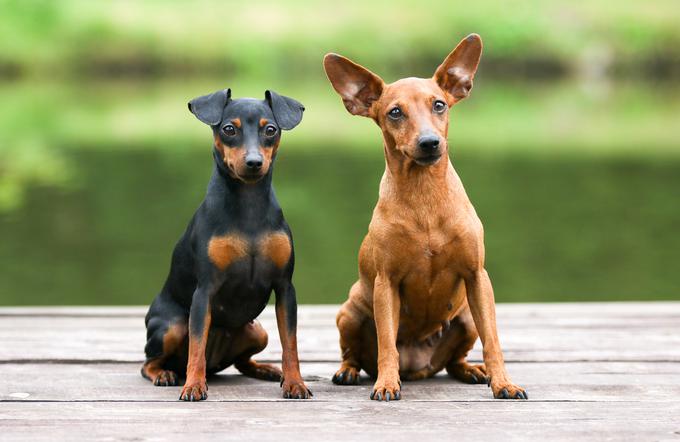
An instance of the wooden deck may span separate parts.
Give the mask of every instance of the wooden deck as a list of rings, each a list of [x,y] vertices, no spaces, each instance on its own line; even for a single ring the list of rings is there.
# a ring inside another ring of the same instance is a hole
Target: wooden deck
[[[278,384],[247,379],[230,369],[211,379],[208,402],[186,403],[177,401],[180,387],[154,387],[139,375],[144,340],[143,307],[85,308],[0,308],[0,440],[164,440],[168,439],[257,440],[387,440],[391,441],[531,439],[536,440],[586,439],[631,440],[680,440],[680,303],[660,303],[566,304],[507,304],[498,306],[499,328],[508,368],[514,380],[528,389],[530,401],[494,401],[487,386],[460,384],[442,374],[433,380],[404,383],[401,402],[379,403],[367,399],[372,382],[364,377],[360,386],[336,387],[329,381],[340,360],[334,321],[336,306],[301,306],[299,314],[299,342],[302,373],[315,395],[311,401],[288,401],[281,399]],[[272,310],[268,308],[260,320],[270,333],[270,344],[258,360],[280,362],[280,348]],[[479,343],[470,358],[480,360]]]

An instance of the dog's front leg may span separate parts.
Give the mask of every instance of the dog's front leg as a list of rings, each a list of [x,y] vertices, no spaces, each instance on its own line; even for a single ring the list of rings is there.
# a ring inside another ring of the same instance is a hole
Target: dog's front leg
[[[385,274],[378,274],[375,280],[373,294],[373,308],[377,334],[378,354],[377,364],[378,370],[378,376],[371,395],[371,399],[388,401],[392,399],[397,400],[401,397],[400,391],[401,383],[399,375],[399,355],[396,344],[399,321],[400,301],[398,287]]]
[[[214,290],[209,287],[203,287],[199,285],[193,295],[190,311],[189,322],[189,347],[187,371],[185,384],[179,398],[180,400],[189,401],[198,401],[207,399],[206,364],[206,357],[205,353],[211,321],[210,308],[210,299],[211,295]]]
[[[289,399],[307,399],[311,397],[312,393],[306,386],[300,373],[296,334],[297,320],[297,306],[295,289],[291,281],[286,281],[281,287],[275,288],[276,300],[276,312],[277,322],[282,348],[282,369],[283,375],[281,383],[283,397]]]
[[[528,399],[524,389],[512,383],[506,371],[497,331],[496,322],[494,292],[486,269],[482,268],[475,271],[465,280],[468,303],[483,346],[483,357],[487,374],[490,378],[490,384],[495,398],[510,399]]]

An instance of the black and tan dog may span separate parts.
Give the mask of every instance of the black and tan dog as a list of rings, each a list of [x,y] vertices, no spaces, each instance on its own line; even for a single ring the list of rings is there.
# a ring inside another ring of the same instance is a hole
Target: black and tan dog
[[[163,288],[151,305],[146,318],[147,333],[146,358],[141,374],[158,386],[178,385],[178,376],[187,376],[180,400],[196,401],[207,399],[206,375],[218,372],[233,364],[244,375],[267,380],[281,380],[284,398],[305,399],[312,395],[300,376],[296,337],[297,297],[292,282],[294,259],[292,236],[272,189],[272,170],[282,130],[291,130],[301,121],[304,107],[295,100],[267,91],[264,100],[246,98],[232,100],[228,89],[194,99],[189,104],[189,110],[201,121],[212,127],[214,141],[213,152],[215,165],[206,196],[174,249],[169,275]],[[283,371],[271,365],[257,363],[251,357],[265,348],[268,338],[266,332],[255,319],[268,303],[272,290],[276,293],[276,313],[283,354]]]
[[[451,106],[468,96],[481,55],[482,43],[478,34],[463,39],[438,68],[431,79],[407,78],[388,84],[368,70],[339,55],[329,53],[323,61],[329,79],[350,113],[372,118],[382,130],[386,167],[380,186],[379,199],[366,237],[359,251],[359,279],[353,286],[337,317],[343,363],[333,379],[336,384],[353,384],[358,382],[361,368],[377,379],[371,394],[371,399],[400,399],[401,379],[417,379],[429,377],[445,368],[451,376],[468,383],[489,383],[496,398],[527,399],[526,391],[512,383],[506,372],[497,333],[493,290],[486,270],[482,226],[448,157],[448,114]],[[484,364],[472,366],[464,360],[479,335],[483,344]]]

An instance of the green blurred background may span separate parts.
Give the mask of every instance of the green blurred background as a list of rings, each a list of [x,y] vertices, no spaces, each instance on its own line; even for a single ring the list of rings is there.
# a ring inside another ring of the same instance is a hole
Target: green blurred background
[[[370,219],[384,165],[380,133],[370,120],[349,116],[326,80],[320,62],[327,51],[343,53],[392,81],[405,76],[429,76],[459,40],[472,31],[481,34],[486,46],[471,97],[452,110],[450,136],[451,158],[486,228],[487,262],[499,301],[568,301],[680,299],[680,7],[676,1],[621,2],[613,0],[571,1],[342,1],[198,2],[124,1],[0,1],[0,305],[59,304],[146,304],[156,294],[166,277],[171,250],[203,196],[212,166],[210,131],[186,110],[188,99],[229,86],[235,97],[261,96],[268,87],[303,102],[308,107],[302,125],[284,136],[276,165],[275,186],[296,241],[298,297],[301,303],[338,303],[356,278],[356,254]]]

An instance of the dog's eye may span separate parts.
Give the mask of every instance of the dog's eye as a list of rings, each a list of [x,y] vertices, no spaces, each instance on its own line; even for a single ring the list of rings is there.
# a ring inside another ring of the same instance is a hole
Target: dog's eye
[[[444,102],[440,100],[436,100],[433,104],[433,111],[440,114],[444,112],[446,110],[447,106]]]
[[[399,119],[403,116],[403,112],[398,106],[393,108],[388,112],[388,116],[392,119],[395,120]]]
[[[276,127],[272,125],[268,125],[265,129],[265,136],[270,137],[271,137],[275,136],[277,132],[277,128]]]
[[[230,137],[235,135],[236,134],[236,130],[234,126],[230,124],[226,124],[222,129],[222,130],[225,135]]]

